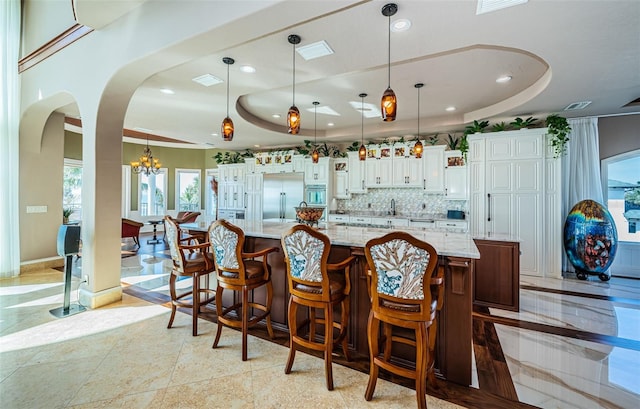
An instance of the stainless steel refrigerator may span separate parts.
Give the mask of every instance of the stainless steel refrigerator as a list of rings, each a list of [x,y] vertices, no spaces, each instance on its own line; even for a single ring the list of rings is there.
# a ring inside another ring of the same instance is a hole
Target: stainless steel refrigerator
[[[304,200],[304,184],[303,173],[280,173],[276,174],[264,174],[263,185],[263,220],[278,220],[295,221],[296,215],[294,207],[299,206],[300,202]]]

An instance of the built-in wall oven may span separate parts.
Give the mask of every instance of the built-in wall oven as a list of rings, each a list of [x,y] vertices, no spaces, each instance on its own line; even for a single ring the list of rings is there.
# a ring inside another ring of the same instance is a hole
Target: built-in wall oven
[[[305,191],[305,201],[308,206],[327,206],[327,185],[307,185]]]

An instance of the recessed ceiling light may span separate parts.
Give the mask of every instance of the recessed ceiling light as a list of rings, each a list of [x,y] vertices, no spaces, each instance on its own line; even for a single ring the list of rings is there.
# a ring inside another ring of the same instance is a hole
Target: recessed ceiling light
[[[476,14],[478,15],[495,11],[513,6],[522,4],[527,3],[528,0],[478,0],[477,5],[477,9]]]
[[[328,44],[323,40],[317,42],[296,48],[296,50],[306,61],[313,59],[333,54],[334,52]]]
[[[512,76],[505,75],[497,78],[496,81],[498,83],[504,83],[509,82],[512,78]]]
[[[259,144],[255,144],[254,147],[258,148],[261,146]]]
[[[212,133],[211,136],[218,136],[218,133]]]
[[[282,116],[279,114],[272,114],[272,117],[275,118],[279,118]]]
[[[327,126],[331,127],[335,125],[333,122],[329,122],[328,124],[327,122]]]
[[[247,65],[244,65],[240,66],[240,71],[244,72],[245,73],[255,73],[256,71],[256,70],[253,66]]]
[[[451,112],[456,110],[457,109],[453,106],[450,106],[446,108],[446,111]]]
[[[210,86],[221,83],[224,81],[216,77],[211,74],[205,74],[200,76],[199,76],[192,79],[192,81],[196,82],[204,86]]]
[[[172,90],[168,88],[164,88],[160,89],[160,92],[165,93],[163,94],[172,95],[176,93]]]
[[[390,29],[394,32],[400,32],[408,30],[411,26],[411,21],[407,19],[397,19],[391,23]]]

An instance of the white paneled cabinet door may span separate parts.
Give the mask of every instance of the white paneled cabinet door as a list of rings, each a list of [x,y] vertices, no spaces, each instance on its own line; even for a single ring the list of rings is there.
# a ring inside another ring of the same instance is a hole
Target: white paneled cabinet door
[[[444,156],[445,146],[432,146],[430,147],[425,147],[423,154],[423,173],[424,175],[423,188],[425,192],[434,193],[444,193],[445,186],[444,185]]]
[[[350,197],[348,190],[348,185],[349,179],[348,181],[349,172],[345,171],[336,171],[334,174],[334,196],[339,199],[345,199]]]
[[[392,160],[392,169],[393,175],[392,184],[396,187],[422,187],[423,179],[422,159],[418,159],[414,157],[397,157]]]
[[[263,185],[263,174],[259,173],[255,173],[246,175],[245,209],[245,219],[252,220],[262,220],[262,213],[263,205],[262,207]]]
[[[467,200],[468,198],[467,171],[466,166],[452,166],[445,169],[445,195],[446,199],[455,200]]]
[[[348,160],[349,158],[348,167],[348,189],[349,193],[366,193],[365,178],[365,161],[360,161],[358,154],[358,152],[348,152]]]

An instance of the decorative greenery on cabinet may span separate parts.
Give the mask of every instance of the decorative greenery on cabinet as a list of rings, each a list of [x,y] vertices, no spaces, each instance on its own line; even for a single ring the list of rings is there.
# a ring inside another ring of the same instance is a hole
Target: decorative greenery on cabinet
[[[568,123],[567,119],[556,114],[551,114],[546,119],[546,125],[548,129],[548,134],[550,137],[550,143],[554,150],[554,157],[558,157],[563,156],[566,152],[566,145],[569,140],[568,134],[572,130]]]

